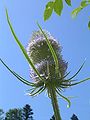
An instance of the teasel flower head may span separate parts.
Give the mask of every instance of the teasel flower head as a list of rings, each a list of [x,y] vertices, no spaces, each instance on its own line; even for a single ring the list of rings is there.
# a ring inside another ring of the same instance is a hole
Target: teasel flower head
[[[29,42],[27,49],[28,56],[32,59],[32,61],[42,77],[42,74],[45,79],[48,77],[49,74],[50,79],[56,79],[55,68],[55,63],[51,52],[48,46],[45,38],[42,32],[41,31],[38,31],[34,32],[32,36],[30,41]],[[62,77],[63,76],[64,76],[66,72],[67,66],[67,64],[62,58],[61,52],[62,48],[54,37],[51,36],[51,34],[44,30],[44,34],[45,33],[57,56],[58,61],[59,65],[59,69],[58,69]],[[31,70],[31,78],[35,80],[36,77],[36,81],[38,80],[39,82],[39,79],[33,70]]]
[[[70,106],[70,102],[69,99],[62,95],[62,93],[63,89],[68,88],[75,85],[79,84],[88,80],[90,80],[90,78],[87,78],[82,80],[78,82],[75,82],[74,78],[80,71],[83,67],[85,62],[83,63],[75,74],[69,78],[67,78],[70,72],[67,73],[66,71],[67,69],[67,62],[64,61],[61,54],[62,47],[61,46],[54,37],[50,36],[52,35],[46,31],[43,31],[39,24],[38,25],[40,31],[38,31],[34,32],[28,44],[27,51],[26,50],[21,43],[15,33],[9,18],[7,9],[6,8],[6,13],[7,21],[14,38],[16,42],[19,46],[21,50],[27,61],[31,67],[30,68],[30,75],[33,80],[33,82],[30,82],[30,80],[27,80],[18,74],[14,71],[9,68],[1,58],[0,57],[0,62],[13,74],[16,78],[25,84],[32,87],[29,91],[28,95],[35,96],[41,93],[46,90],[48,94],[48,96],[53,98],[54,97],[49,95],[51,95],[50,93],[54,94],[53,93],[57,94],[69,103],[69,107]],[[57,106],[56,109],[58,108]],[[55,103],[54,101],[53,103]],[[57,109],[56,111],[58,111]]]
[[[48,85],[53,84],[57,91],[58,94],[59,92],[58,90],[62,91],[65,87],[66,89],[70,83],[70,81],[63,79],[66,75],[67,74],[66,70],[67,70],[68,63],[63,60],[61,52],[62,51],[62,47],[61,46],[54,37],[51,36],[51,34],[44,30],[44,32],[47,37],[47,38],[50,42],[50,43],[54,50],[58,60],[58,76],[55,71],[56,70],[55,67],[55,62],[51,52],[48,45],[46,41],[46,39],[42,32],[40,31],[35,31],[32,36],[28,44],[27,51],[28,55],[31,59],[43,80],[40,80],[40,78],[38,76],[30,66],[30,72],[31,80],[32,78],[37,88],[39,88],[39,86],[42,90],[46,89],[49,96],[50,96],[48,89]],[[34,95],[35,92],[34,89],[33,89],[30,94],[30,95]]]
[[[28,44],[27,51],[27,53],[30,59],[31,59],[43,80],[40,80],[40,78],[30,66],[30,75],[33,80],[35,84],[34,89],[33,87],[32,91],[28,94],[32,96],[39,94],[43,91],[46,90],[49,97],[50,97],[49,88],[51,86],[53,86],[54,87],[57,94],[69,103],[69,107],[70,106],[70,102],[69,99],[62,95],[61,93],[63,90],[64,89],[68,88],[74,85],[76,85],[85,81],[89,79],[89,78],[82,80],[79,82],[72,83],[76,80],[73,80],[74,77],[79,73],[83,66],[85,62],[81,65],[79,69],[72,77],[68,78],[67,77],[70,72],[67,73],[67,70],[68,64],[64,59],[63,61],[63,57],[61,53],[62,49],[61,45],[59,43],[55,38],[51,36],[51,34],[44,30],[45,31],[40,30],[42,31],[36,31],[33,33],[31,38]],[[50,44],[52,47],[55,53],[56,57],[58,61],[58,75],[55,68],[56,66],[53,55],[47,42],[46,39],[50,42]]]
[[[36,64],[45,60],[47,60],[51,61],[53,58],[53,57],[49,48],[47,44],[46,39],[41,31],[37,31],[33,32],[33,34],[28,44],[27,51],[28,56],[32,59],[33,63]],[[62,48],[59,44],[55,38],[54,40],[54,36],[53,38],[50,33],[44,30],[44,32],[46,35],[52,46],[54,50],[57,55],[58,59],[60,59],[61,58],[62,59],[61,53],[60,55]]]

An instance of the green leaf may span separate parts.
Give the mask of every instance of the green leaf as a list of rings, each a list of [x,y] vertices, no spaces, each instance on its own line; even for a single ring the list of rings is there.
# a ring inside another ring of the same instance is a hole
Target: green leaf
[[[72,11],[72,17],[76,17],[78,14],[82,9],[81,5],[80,7],[77,8]]]
[[[61,0],[55,0],[54,5],[54,10],[56,13],[56,14],[60,16],[63,8],[63,1]]]
[[[89,31],[90,29],[90,22],[89,20],[88,25]]]
[[[90,5],[90,0],[83,0],[82,2],[81,0],[80,6],[72,11],[72,17],[76,17],[79,12],[84,8],[89,5]]]
[[[83,0],[81,3],[81,5],[83,8],[90,4],[90,0]]]
[[[48,46],[51,52],[55,63],[55,68],[56,66],[55,70],[56,68],[56,73],[58,73],[59,66],[58,63],[58,59],[56,54],[51,44],[46,35],[39,24],[37,22],[37,24],[39,28],[43,34],[46,40]]]
[[[71,0],[65,0],[66,3],[70,6],[71,6]]]
[[[83,1],[82,0],[81,5],[83,8],[87,6],[87,1]]]
[[[35,72],[41,80],[44,80],[40,75],[39,73],[32,62],[27,54],[26,50],[25,49],[17,37],[15,33],[9,18],[7,8],[6,10],[6,15],[8,24],[12,33],[15,40],[19,46],[21,50],[23,53],[23,54],[28,62],[31,66]]]
[[[52,14],[53,10],[53,8],[54,2],[51,1],[47,3],[44,13],[44,21],[48,20]]]

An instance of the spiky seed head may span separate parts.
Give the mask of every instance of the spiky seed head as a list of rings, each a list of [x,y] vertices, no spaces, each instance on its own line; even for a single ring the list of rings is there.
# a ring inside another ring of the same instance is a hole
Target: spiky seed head
[[[28,56],[32,59],[33,63],[36,64],[44,60],[50,60],[50,62],[53,58],[50,50],[49,49],[48,44],[47,46],[46,40],[44,36],[41,32],[42,31],[36,31],[38,32],[34,32],[29,42],[27,49]],[[48,38],[50,42],[58,57],[58,58],[62,56],[60,54],[61,50],[61,47],[58,43],[51,35],[49,35],[51,34],[46,31],[44,31]]]
[[[50,79],[55,80],[55,79],[59,79],[61,78],[56,78],[55,69],[55,65],[54,61],[49,61],[45,60],[41,62],[35,65],[35,66],[39,72],[41,76],[45,79],[47,79],[49,75]],[[67,68],[67,63],[65,61],[61,60],[59,62],[59,73],[60,71],[62,78],[64,76]],[[39,77],[37,77],[37,76],[33,70],[31,68],[31,79],[32,77],[35,81],[39,81]],[[49,72],[48,70],[49,67]],[[60,77],[60,76],[59,75],[59,77]]]
[[[28,45],[27,50],[28,55],[33,62],[35,66],[39,72],[42,77],[46,79],[47,79],[49,75],[50,79],[59,79],[61,78],[56,78],[55,69],[55,63],[52,56],[51,52],[48,46],[45,38],[41,31],[38,31],[34,32]],[[59,64],[59,71],[62,77],[64,76],[67,68],[67,64],[62,58],[61,52],[62,48],[57,40],[52,37],[51,34],[46,31],[43,32],[47,35],[47,37],[49,40],[57,56]],[[39,78],[38,77],[32,69],[31,68],[30,76],[31,74],[31,78],[35,80],[35,81],[39,81]]]

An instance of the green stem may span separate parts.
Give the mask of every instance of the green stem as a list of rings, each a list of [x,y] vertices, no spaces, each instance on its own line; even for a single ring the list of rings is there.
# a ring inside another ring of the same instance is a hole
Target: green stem
[[[60,114],[60,112],[57,99],[55,88],[54,88],[51,86],[49,90],[50,90],[49,93],[50,91],[51,100],[54,112],[55,120],[62,120]]]

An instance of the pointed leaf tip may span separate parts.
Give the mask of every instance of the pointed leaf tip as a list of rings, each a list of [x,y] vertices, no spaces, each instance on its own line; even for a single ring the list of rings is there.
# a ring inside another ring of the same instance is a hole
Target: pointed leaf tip
[[[54,3],[55,2],[51,1],[47,3],[44,13],[44,21],[48,20],[52,14],[53,10],[53,7]]]
[[[88,28],[90,31],[90,20],[88,23]]]
[[[63,1],[61,0],[55,0],[54,5],[54,11],[56,14],[60,16],[62,12],[63,6]]]
[[[67,5],[71,6],[71,0],[66,0],[64,1],[68,4]]]

